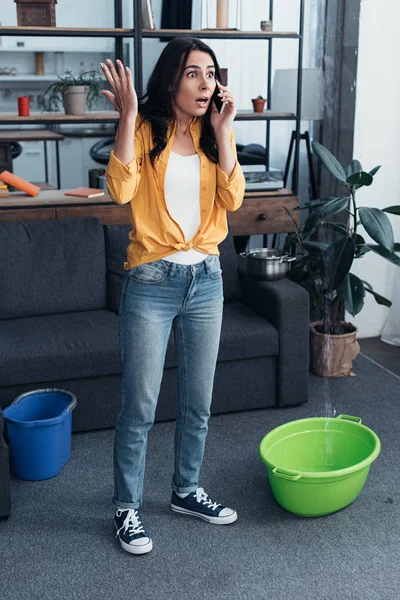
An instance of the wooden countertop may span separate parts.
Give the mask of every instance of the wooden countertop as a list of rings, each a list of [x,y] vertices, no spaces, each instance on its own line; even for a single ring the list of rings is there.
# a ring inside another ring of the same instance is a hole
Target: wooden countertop
[[[0,209],[9,208],[28,208],[43,206],[63,206],[67,205],[72,206],[77,205],[100,204],[115,204],[108,195],[106,192],[104,196],[100,196],[89,198],[81,198],[66,196],[64,193],[69,190],[63,189],[65,190],[41,190],[37,195],[33,197],[21,192],[10,192],[9,197],[0,197]]]
[[[9,208],[22,208],[44,206],[59,206],[68,205],[72,206],[94,204],[107,204],[118,205],[105,193],[104,195],[90,198],[81,198],[65,196],[66,189],[62,190],[52,189],[54,190],[41,190],[36,196],[32,197],[22,192],[10,192],[9,197],[0,197],[0,209]],[[286,197],[294,197],[292,191],[287,189],[283,189],[275,192],[268,191],[246,192],[245,196],[245,200],[258,199],[271,200]]]

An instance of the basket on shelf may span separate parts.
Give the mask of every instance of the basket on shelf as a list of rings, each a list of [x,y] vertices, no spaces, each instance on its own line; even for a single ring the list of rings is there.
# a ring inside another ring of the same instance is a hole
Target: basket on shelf
[[[57,0],[14,0],[17,5],[17,22],[18,26],[34,26],[55,27],[56,23],[55,4],[57,4]]]

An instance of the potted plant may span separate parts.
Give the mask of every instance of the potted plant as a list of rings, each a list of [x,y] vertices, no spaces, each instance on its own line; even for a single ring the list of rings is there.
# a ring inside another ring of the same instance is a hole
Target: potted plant
[[[254,112],[263,112],[265,103],[267,101],[261,96],[256,97],[258,98],[252,99],[253,107]]]
[[[346,168],[321,144],[313,141],[313,150],[327,170],[342,183],[345,189],[343,196],[324,198],[299,206],[295,210],[309,209],[309,213],[306,219],[298,225],[291,210],[285,209],[294,222],[295,231],[287,236],[285,247],[290,248],[293,243],[298,243],[301,255],[287,276],[309,290],[312,308],[318,319],[310,324],[311,342],[311,371],[322,376],[337,377],[352,374],[352,361],[359,352],[359,346],[356,340],[357,328],[351,323],[346,322],[340,317],[344,309],[354,317],[362,310],[366,293],[372,294],[378,304],[390,307],[391,302],[373,289],[371,285],[350,272],[355,259],[364,261],[371,251],[400,267],[400,259],[395,252],[400,250],[400,244],[395,242],[391,223],[386,213],[400,215],[400,205],[390,206],[383,209],[359,207],[356,202],[356,194],[362,187],[371,185],[380,165],[368,172],[364,171],[359,161],[355,160]],[[360,231],[362,226],[375,243],[367,243]],[[332,220],[333,215],[342,220]]]
[[[44,111],[56,112],[60,110],[60,106],[63,105],[66,114],[75,115],[80,115],[85,113],[86,106],[90,110],[94,102],[101,98],[100,90],[102,89],[103,81],[98,71],[94,70],[82,72],[75,77],[70,70],[66,70],[64,77],[58,76],[58,81],[51,84],[46,90],[43,96]]]

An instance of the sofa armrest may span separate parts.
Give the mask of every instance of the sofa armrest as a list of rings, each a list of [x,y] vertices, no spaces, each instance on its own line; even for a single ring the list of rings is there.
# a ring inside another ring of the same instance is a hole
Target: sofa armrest
[[[280,407],[305,403],[308,399],[309,359],[309,293],[299,285],[286,278],[270,281],[255,281],[247,275],[247,263],[240,259],[238,268],[242,291],[242,301],[259,314],[269,320],[278,331],[279,341],[279,349],[277,385],[277,403]]]

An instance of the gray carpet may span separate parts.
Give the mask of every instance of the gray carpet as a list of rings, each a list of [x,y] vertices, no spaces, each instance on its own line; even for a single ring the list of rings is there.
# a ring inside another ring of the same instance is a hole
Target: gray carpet
[[[360,354],[354,362],[355,378],[326,379],[310,375],[310,403],[296,408],[256,410],[212,417],[200,483],[213,498],[235,508],[239,514],[238,522],[229,526],[214,526],[199,520],[175,514],[169,509],[174,422],[156,424],[150,432],[142,517],[153,539],[154,548],[150,554],[138,557],[126,554],[114,538],[112,496],[112,451],[113,429],[73,435],[71,460],[56,478],[40,482],[12,481],[12,515],[8,521],[0,522],[0,596],[2,600],[98,600],[115,598],[119,600],[237,600],[397,600],[400,596],[399,550],[400,546],[399,424],[400,420],[400,379]],[[289,420],[331,414],[331,399],[336,414],[345,413],[361,417],[380,437],[383,451],[372,466],[363,490],[355,502],[343,510],[325,517],[301,519],[283,510],[274,500],[268,484],[265,469],[258,457],[258,443],[269,430]]]

